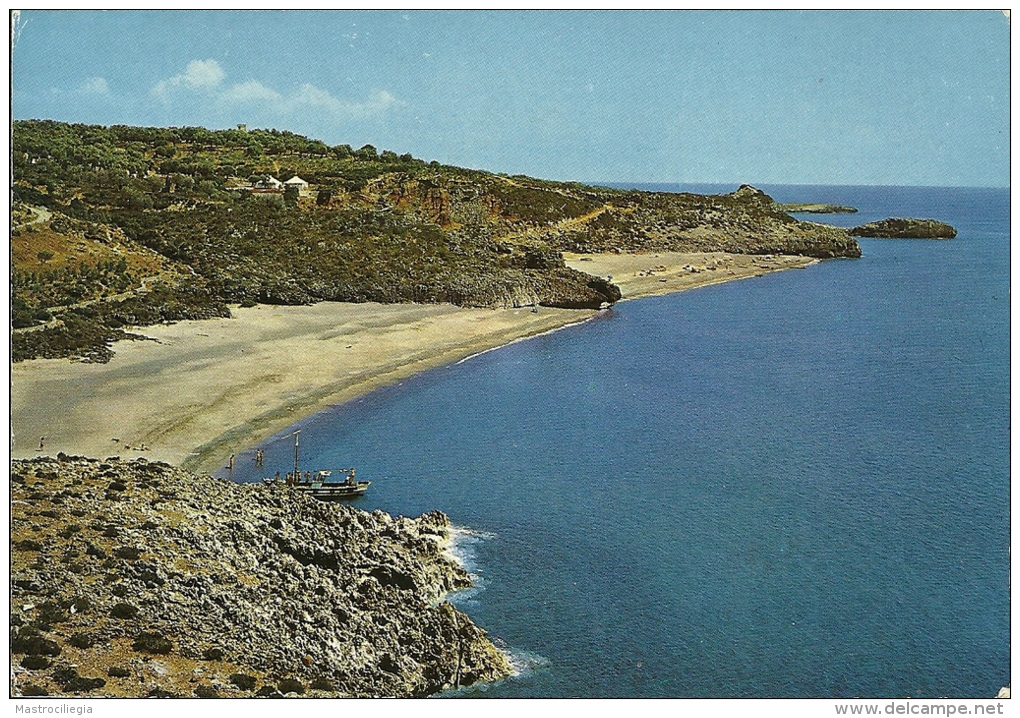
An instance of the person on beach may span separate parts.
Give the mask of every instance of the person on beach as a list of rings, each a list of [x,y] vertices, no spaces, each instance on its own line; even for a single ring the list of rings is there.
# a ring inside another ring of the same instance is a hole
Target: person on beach
[[[235,456],[234,454],[231,454],[228,463],[228,469],[232,472],[234,468],[234,464]]]
[[[43,451],[44,447],[45,437],[41,437],[37,451]]]

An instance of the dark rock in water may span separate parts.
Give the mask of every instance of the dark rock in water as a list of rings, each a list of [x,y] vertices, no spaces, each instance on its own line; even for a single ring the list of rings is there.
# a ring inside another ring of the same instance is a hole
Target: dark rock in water
[[[251,697],[258,689],[267,695],[425,696],[453,686],[504,679],[512,671],[508,659],[471,620],[443,598],[446,591],[471,585],[468,573],[445,557],[441,549],[449,534],[449,519],[438,511],[413,519],[320,502],[279,487],[237,484],[162,466],[159,489],[148,482],[153,464],[108,459],[106,464],[40,458],[11,464],[26,482],[12,484],[11,580],[20,610],[11,614],[12,694],[56,694]],[[49,495],[76,481],[83,491],[66,497],[66,513],[50,510],[48,499],[28,500],[30,491]],[[121,502],[111,511],[104,492],[112,480],[124,485]],[[71,523],[75,511],[94,517],[86,527]],[[133,649],[127,662],[111,645]],[[201,661],[201,685],[194,679],[194,661]]]
[[[849,229],[851,235],[861,237],[880,238],[953,239],[957,233],[954,227],[946,223],[931,219],[897,218],[889,218]]]

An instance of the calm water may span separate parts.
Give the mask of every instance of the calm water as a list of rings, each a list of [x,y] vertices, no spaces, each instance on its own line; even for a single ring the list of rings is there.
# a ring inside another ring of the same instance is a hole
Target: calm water
[[[960,234],[954,241],[861,240],[864,256],[674,295],[625,302],[588,323],[490,352],[325,412],[301,425],[303,467],[354,466],[374,487],[357,506],[411,516],[437,507],[475,533],[458,544],[480,586],[455,600],[519,660],[521,675],[474,696],[703,697],[992,696],[1009,681],[1009,190],[764,186],[778,201],[827,201],[858,206],[860,214],[814,217],[844,227],[889,216],[933,217],[954,223]],[[267,444],[267,470],[292,466],[291,438]]]

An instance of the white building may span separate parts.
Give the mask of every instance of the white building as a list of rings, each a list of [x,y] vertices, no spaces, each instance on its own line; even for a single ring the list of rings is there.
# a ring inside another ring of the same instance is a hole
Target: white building
[[[296,187],[301,192],[306,192],[309,187],[309,183],[296,175],[282,184],[286,187]]]
[[[258,182],[254,185],[255,189],[263,189],[282,190],[284,187],[284,183],[272,176],[268,176],[267,178]]]

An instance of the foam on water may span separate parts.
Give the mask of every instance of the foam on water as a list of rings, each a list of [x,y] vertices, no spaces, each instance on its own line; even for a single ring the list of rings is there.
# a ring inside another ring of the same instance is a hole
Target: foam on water
[[[442,552],[444,556],[467,571],[472,582],[470,587],[450,593],[446,598],[456,605],[463,607],[476,602],[478,594],[485,590],[486,583],[477,560],[477,547],[481,542],[495,538],[494,534],[475,530],[464,526],[450,525],[449,530],[449,538],[444,547]]]

